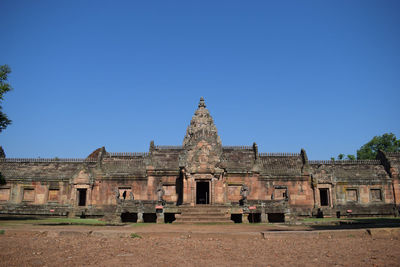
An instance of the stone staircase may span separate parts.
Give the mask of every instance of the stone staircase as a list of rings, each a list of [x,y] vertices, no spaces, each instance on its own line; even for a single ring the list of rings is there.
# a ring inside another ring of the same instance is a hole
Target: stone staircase
[[[176,219],[173,223],[233,223],[230,217],[229,208],[225,206],[207,205],[198,205],[194,206],[181,206],[180,208],[181,214],[176,214]]]

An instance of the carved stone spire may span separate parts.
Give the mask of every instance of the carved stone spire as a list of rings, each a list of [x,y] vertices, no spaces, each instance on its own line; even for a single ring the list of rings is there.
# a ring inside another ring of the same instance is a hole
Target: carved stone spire
[[[199,103],[198,108],[195,112],[189,125],[183,142],[183,146],[185,150],[185,166],[188,172],[193,173],[215,173],[221,161],[222,149],[222,144],[212,117],[206,107],[206,106],[203,96]]]
[[[199,103],[198,108],[202,108],[200,107],[206,108],[205,102],[203,97],[201,97]]]
[[[213,138],[216,145],[221,145],[221,141],[218,135],[217,129],[211,116],[206,106],[205,102],[202,96],[198,105],[198,109],[195,112],[189,125],[187,129],[186,135],[183,142],[183,146],[185,147],[189,145],[192,145],[201,139],[205,139],[209,140]]]

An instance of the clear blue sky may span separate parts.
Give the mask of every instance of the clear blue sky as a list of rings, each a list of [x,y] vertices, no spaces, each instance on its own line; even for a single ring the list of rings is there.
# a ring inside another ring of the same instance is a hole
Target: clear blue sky
[[[3,110],[13,120],[13,124],[0,134],[0,143],[9,157],[85,157],[98,147],[105,146],[108,151],[117,152],[148,151],[150,139],[159,145],[180,145],[200,97],[204,96],[224,145],[251,145],[255,140],[261,152],[298,152],[305,147],[310,159],[327,159],[340,153],[354,154],[358,148],[376,135],[393,131],[400,139],[400,1],[202,1],[27,1],[1,0],[0,5],[0,64],[8,64],[13,69],[9,80],[14,89],[4,97]]]

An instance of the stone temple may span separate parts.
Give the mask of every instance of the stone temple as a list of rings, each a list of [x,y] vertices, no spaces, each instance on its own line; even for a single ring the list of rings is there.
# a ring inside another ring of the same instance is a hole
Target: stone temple
[[[400,167],[400,153],[379,152],[376,160],[310,161],[304,149],[297,153],[259,153],[256,142],[249,146],[223,146],[216,127],[202,97],[181,145],[177,146],[157,146],[151,140],[148,152],[140,153],[108,152],[104,147],[96,149],[86,159],[49,159],[7,158],[0,148],[0,171],[6,182],[0,186],[0,215],[36,215],[101,217],[108,221],[162,222],[277,222],[290,221],[307,216],[372,216],[397,215],[400,201],[399,171]]]

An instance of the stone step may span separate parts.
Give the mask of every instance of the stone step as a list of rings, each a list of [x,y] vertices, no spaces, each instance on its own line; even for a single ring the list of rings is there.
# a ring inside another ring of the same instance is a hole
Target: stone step
[[[182,223],[190,223],[205,222],[212,223],[216,222],[221,223],[221,222],[226,223],[233,223],[233,221],[229,220],[226,218],[182,218],[178,219],[178,218],[173,222]]]
[[[228,210],[228,208],[211,207],[209,208],[202,207],[198,208],[180,208],[181,211],[188,212],[192,212],[205,211],[222,212],[227,212]]]
[[[192,206],[180,207],[181,214],[176,214],[176,223],[234,223],[230,219],[229,209],[225,206],[203,205]]]
[[[223,213],[182,213],[182,216],[189,216],[187,215],[194,216],[200,216],[205,217],[222,216],[226,216],[229,214]]]
[[[197,214],[201,213],[204,214],[221,213],[228,213],[228,211],[226,210],[181,210],[182,213],[190,213]]]
[[[202,208],[207,209],[223,209],[230,208],[226,206],[222,206],[206,205],[202,205],[200,206],[179,206],[180,208],[187,209],[198,209]]]
[[[193,217],[230,217],[230,214],[224,213],[192,213],[182,213],[180,214],[176,214],[176,216],[180,217],[184,217],[188,216]]]
[[[213,220],[215,221],[175,221],[172,223],[181,224],[197,224],[195,223],[204,224],[232,224],[235,222],[231,221],[224,220],[222,221],[217,221]]]

